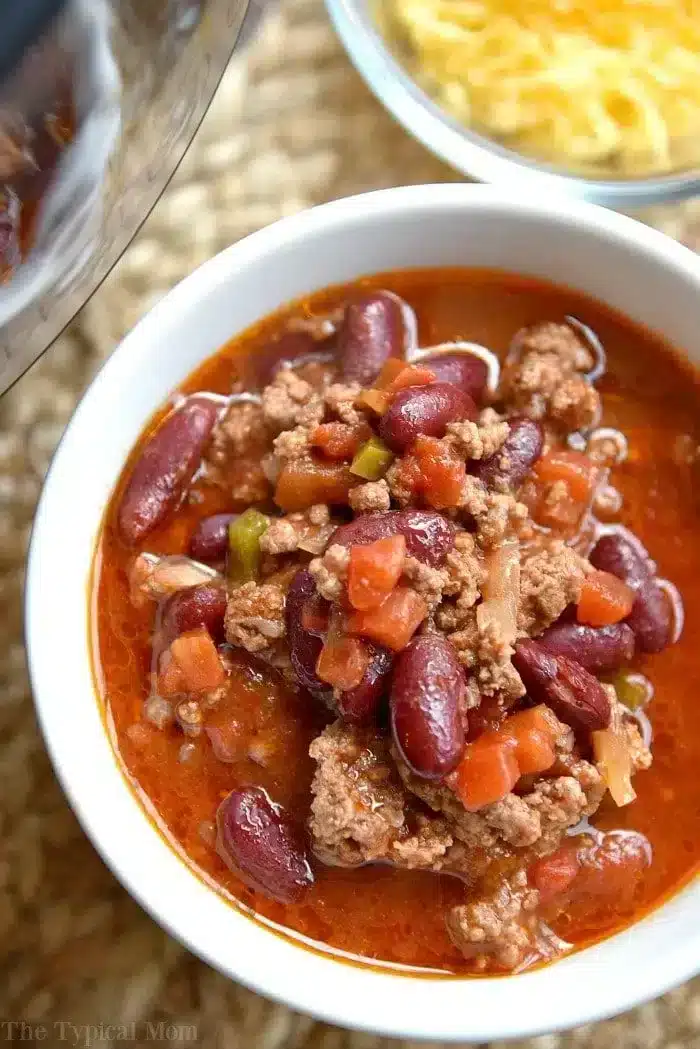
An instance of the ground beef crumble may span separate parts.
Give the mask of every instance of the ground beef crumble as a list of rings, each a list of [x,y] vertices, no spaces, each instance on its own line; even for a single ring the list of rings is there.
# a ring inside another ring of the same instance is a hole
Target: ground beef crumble
[[[448,931],[452,940],[467,958],[473,958],[476,969],[484,969],[491,962],[505,970],[513,970],[523,963],[528,953],[534,949],[539,923],[536,914],[539,896],[537,891],[528,886],[525,873],[521,871],[497,883],[488,896],[453,908],[446,917]]]
[[[257,401],[239,400],[234,398],[223,416],[214,429],[208,452],[208,458],[213,464],[221,465],[231,458],[247,457],[266,451],[268,434],[262,407]]]
[[[337,544],[332,544],[322,557],[312,560],[308,567],[315,580],[318,592],[327,600],[333,602],[339,601],[343,593],[350,556],[348,549]]]
[[[406,507],[414,500],[414,489],[402,458],[399,458],[390,465],[385,475],[385,480],[389,489],[391,499],[400,507]]]
[[[209,480],[228,491],[235,504],[244,506],[263,501],[269,497],[270,485],[261,464],[268,447],[269,434],[262,407],[256,401],[234,399],[215,427],[204,460],[204,472]]]
[[[309,553],[322,553],[335,527],[331,520],[330,509],[324,504],[317,504],[303,512],[293,513],[284,517],[272,519],[266,531],[260,539],[260,548],[263,553],[271,555],[280,555],[289,554],[301,549]]]
[[[380,479],[379,481],[362,484],[352,490],[349,495],[349,504],[354,513],[363,513],[388,511],[391,506],[391,495],[386,479]]]
[[[299,376],[292,367],[281,367],[272,382],[264,388],[262,395],[262,410],[266,423],[273,432],[279,433],[284,430],[290,430],[299,425],[310,427],[322,421],[324,410],[323,397],[316,392],[311,384]]]
[[[280,641],[284,638],[285,632],[284,612],[285,598],[284,591],[275,584],[258,584],[254,582],[248,582],[232,590],[229,596],[225,618],[225,630],[227,641],[231,644],[242,648],[255,655],[270,656],[278,650]]]
[[[508,435],[509,425],[505,419],[489,407],[482,412],[478,422],[466,421],[449,423],[447,427],[447,441],[459,455],[468,460],[478,460],[488,458],[500,449]]]
[[[456,843],[446,820],[425,810],[411,799],[402,785],[390,756],[387,740],[371,729],[352,726],[337,720],[311,743],[310,753],[317,763],[312,789],[313,796],[309,825],[314,853],[325,863],[351,867],[370,862],[386,862],[400,867],[468,874],[466,851]]]
[[[548,421],[556,428],[567,430],[584,430],[594,425],[600,414],[600,399],[598,393],[585,377],[595,363],[590,350],[568,324],[545,322],[520,331],[512,342],[509,362],[502,372],[499,396],[510,412],[523,414],[535,419]]]
[[[568,605],[578,600],[586,571],[591,569],[587,561],[562,541],[555,539],[543,539],[525,551],[521,562],[519,607],[518,612],[518,628],[523,634],[538,636],[561,615]]]
[[[507,537],[519,535],[529,516],[527,506],[517,500],[512,493],[491,492],[479,478],[467,474],[462,489],[460,508],[475,524],[477,537],[482,547],[491,548],[498,545]]]
[[[307,426],[299,425],[290,430],[285,430],[277,436],[273,442],[274,455],[281,460],[292,460],[304,457],[309,451],[312,428]]]
[[[364,421],[364,414],[356,407],[355,402],[362,388],[356,383],[351,384],[335,383],[327,387],[324,393],[325,404],[332,415],[342,422],[352,425]]]
[[[403,573],[404,579],[410,582],[413,588],[424,600],[428,608],[429,613],[433,612],[439,605],[442,599],[443,592],[448,582],[449,577],[446,571],[434,568],[408,555],[404,560]]]

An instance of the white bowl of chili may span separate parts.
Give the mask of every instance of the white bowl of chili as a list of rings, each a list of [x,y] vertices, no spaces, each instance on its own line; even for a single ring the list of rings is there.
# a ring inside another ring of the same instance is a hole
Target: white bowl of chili
[[[350,960],[249,914],[217,890],[211,878],[197,875],[167,838],[150,805],[139,799],[117,759],[110,737],[113,727],[94,673],[92,586],[94,553],[108,502],[129,454],[152,415],[196,367],[233,336],[288,302],[330,285],[356,280],[366,274],[420,267],[486,267],[562,284],[604,303],[665,338],[697,363],[697,332],[700,327],[700,263],[694,255],[657,232],[618,215],[587,205],[546,200],[513,201],[491,187],[440,185],[394,189],[334,202],[278,222],[217,255],[172,290],[122,342],[85,394],[61,442],[45,484],[32,535],[26,590],[26,636],[30,671],[40,723],[59,778],[85,830],[117,877],[156,920],[208,963],[259,992],[331,1022],[400,1037],[477,1042],[532,1035],[585,1023],[631,1008],[694,975],[700,967],[700,886],[687,870],[679,890],[625,930],[548,965],[503,978],[472,978]]]

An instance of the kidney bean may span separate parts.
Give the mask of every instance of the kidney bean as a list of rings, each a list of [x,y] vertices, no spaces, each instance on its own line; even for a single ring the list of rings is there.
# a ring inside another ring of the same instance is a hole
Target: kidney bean
[[[553,655],[560,655],[574,660],[590,672],[597,673],[614,670],[630,662],[634,655],[635,643],[634,633],[626,623],[618,623],[598,628],[572,622],[558,622],[546,630],[537,640]]]
[[[610,699],[598,680],[576,661],[561,655],[554,655],[538,642],[531,640],[522,640],[516,645],[513,662],[531,699],[548,705],[560,720],[578,732],[588,733],[608,726],[611,714]]]
[[[590,563],[600,570],[609,572],[625,582],[635,590],[653,578],[653,569],[646,551],[621,532],[613,532],[600,537],[589,556]]]
[[[674,627],[672,607],[666,593],[656,580],[650,580],[639,588],[631,613],[626,620],[635,635],[638,650],[645,653],[657,653],[672,644]]]
[[[515,489],[519,487],[542,452],[544,437],[542,428],[538,422],[526,418],[510,419],[510,431],[502,447],[491,456],[477,464],[475,473],[489,488],[499,484]]]
[[[191,397],[182,406],[170,414],[143,446],[119,503],[118,514],[118,525],[121,536],[130,546],[140,542],[146,535],[163,522],[178,503],[199,465],[203,451],[216,421],[220,405],[203,397]]]
[[[390,701],[391,722],[394,739],[404,759],[415,773],[424,778],[439,778],[450,772],[459,762],[465,746],[465,727],[460,711],[465,685],[465,678],[454,647],[443,637],[436,635],[424,635],[413,640],[396,658]]]
[[[389,357],[404,357],[409,341],[415,336],[415,321],[411,308],[394,294],[386,291],[371,292],[348,304],[337,337],[337,350],[343,381],[356,382],[363,386],[370,386]]]
[[[458,387],[475,401],[480,401],[486,387],[488,379],[488,367],[485,361],[473,354],[463,353],[441,353],[420,358],[419,363],[429,368],[435,375],[437,380],[444,383],[450,383]]]
[[[644,548],[620,532],[615,532],[600,537],[588,558],[595,567],[611,573],[624,581],[636,591],[636,598],[631,612],[626,621],[635,635],[637,650],[647,653],[656,653],[668,646],[673,640],[673,613],[669,599],[655,578],[653,563]]]
[[[191,557],[199,561],[207,563],[216,563],[224,560],[228,550],[228,527],[231,521],[235,519],[237,515],[230,513],[220,513],[205,518],[199,521],[190,539],[189,552]]]
[[[394,451],[403,452],[421,435],[441,438],[445,434],[448,423],[457,420],[474,420],[478,413],[473,399],[458,387],[448,382],[435,382],[426,386],[408,387],[398,392],[380,422],[380,436]]]
[[[166,600],[161,608],[160,631],[163,638],[168,642],[183,633],[204,626],[216,642],[224,639],[224,620],[227,603],[227,593],[223,587],[210,584],[202,584],[178,591]]]
[[[370,661],[360,684],[351,690],[341,693],[337,700],[337,705],[341,716],[344,720],[354,722],[370,720],[374,717],[387,685],[393,662],[393,654],[384,647],[370,645],[371,652]]]
[[[305,889],[313,883],[314,877],[301,836],[283,809],[272,801],[266,791],[258,786],[233,790],[221,803],[217,812],[217,850],[227,866],[252,888],[275,900],[286,903],[298,900]]]
[[[439,513],[432,511],[402,510],[362,515],[345,525],[341,525],[331,536],[328,545],[337,544],[348,547],[355,545],[367,545],[377,540],[400,534],[404,536],[409,555],[432,567],[440,567],[454,544],[455,527]]]
[[[320,634],[313,633],[303,625],[302,616],[304,607],[316,594],[316,585],[313,577],[307,569],[300,569],[293,578],[286,597],[285,608],[286,627],[291,665],[299,684],[313,693],[322,697],[328,695],[330,691],[329,686],[318,678],[315,667],[324,643]]]

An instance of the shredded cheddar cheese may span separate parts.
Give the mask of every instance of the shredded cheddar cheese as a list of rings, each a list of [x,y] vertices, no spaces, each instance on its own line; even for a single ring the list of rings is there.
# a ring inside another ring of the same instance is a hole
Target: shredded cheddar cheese
[[[397,34],[409,51],[416,76],[437,101],[462,122],[524,153],[552,162],[628,176],[667,172],[693,166],[700,161],[700,0],[383,0],[382,18],[390,35]]]

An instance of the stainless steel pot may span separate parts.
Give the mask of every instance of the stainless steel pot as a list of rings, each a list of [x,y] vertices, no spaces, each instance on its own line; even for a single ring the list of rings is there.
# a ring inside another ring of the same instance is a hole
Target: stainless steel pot
[[[242,46],[263,11],[263,0],[66,0],[62,11],[24,53],[22,61],[0,85],[0,199],[2,194],[2,116],[9,110],[23,118],[22,109],[37,104],[37,81],[43,81],[39,93],[47,94],[46,78],[68,67],[73,127],[48,175],[32,223],[31,237],[0,285],[0,395],[45,351],[115,264],[150,211],[180,161],[209,104],[235,46]]]

